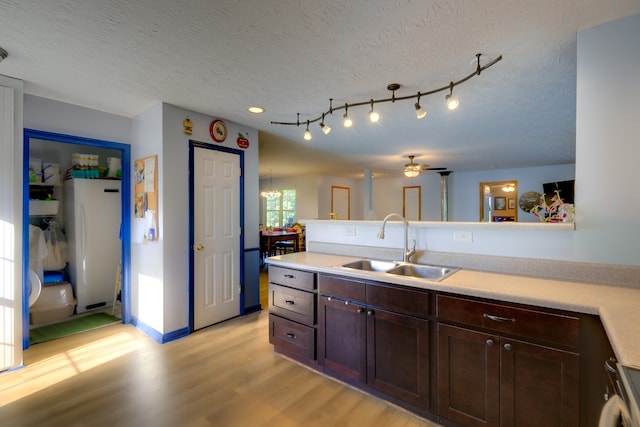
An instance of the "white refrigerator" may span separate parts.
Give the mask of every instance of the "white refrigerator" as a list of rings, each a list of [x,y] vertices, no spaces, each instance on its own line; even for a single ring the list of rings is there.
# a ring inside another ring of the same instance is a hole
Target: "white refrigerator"
[[[102,179],[71,179],[64,182],[63,207],[63,217],[69,252],[69,271],[70,279],[77,301],[77,313],[101,308],[112,305],[114,296],[118,267],[122,257],[121,252],[120,227],[122,215],[121,208],[121,181]]]

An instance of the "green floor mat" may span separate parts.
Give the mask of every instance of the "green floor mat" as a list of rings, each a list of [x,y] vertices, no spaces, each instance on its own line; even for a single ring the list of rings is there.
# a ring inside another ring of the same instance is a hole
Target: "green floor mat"
[[[31,345],[63,337],[110,324],[121,322],[121,319],[105,313],[95,313],[63,322],[40,327],[30,330],[30,343]]]

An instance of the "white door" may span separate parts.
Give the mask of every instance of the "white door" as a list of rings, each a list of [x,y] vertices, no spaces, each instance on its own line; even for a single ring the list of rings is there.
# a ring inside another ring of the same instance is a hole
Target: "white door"
[[[240,176],[239,155],[196,147],[194,153],[194,329],[199,329],[236,316],[240,314],[240,186]]]

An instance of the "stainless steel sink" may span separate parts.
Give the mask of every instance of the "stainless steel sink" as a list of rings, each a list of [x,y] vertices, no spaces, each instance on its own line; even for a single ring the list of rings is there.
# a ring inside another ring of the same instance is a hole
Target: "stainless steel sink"
[[[370,272],[386,273],[403,276],[427,279],[433,281],[439,281],[459,270],[460,268],[429,265],[414,264],[389,261],[382,261],[366,259],[361,259],[350,263],[342,264],[341,267]]]
[[[458,270],[458,268],[411,264],[401,264],[396,267],[390,269],[385,272],[392,274],[413,277],[422,278],[437,281],[444,279]]]
[[[364,271],[385,272],[389,270],[398,266],[399,262],[385,261],[371,260],[367,259],[363,259],[341,265],[342,267],[360,270]]]

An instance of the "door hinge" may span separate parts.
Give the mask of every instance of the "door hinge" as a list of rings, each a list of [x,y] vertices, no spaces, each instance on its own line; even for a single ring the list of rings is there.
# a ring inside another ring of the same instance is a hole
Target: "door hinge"
[[[239,290],[239,294],[243,294],[244,292],[244,285],[240,285],[238,289]]]

